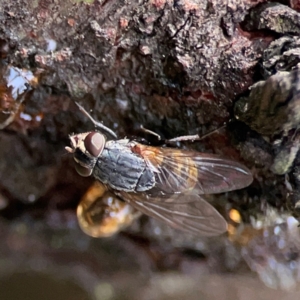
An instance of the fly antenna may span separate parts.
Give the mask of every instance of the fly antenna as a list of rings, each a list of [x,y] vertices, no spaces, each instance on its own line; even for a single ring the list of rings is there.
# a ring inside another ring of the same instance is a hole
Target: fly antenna
[[[95,120],[80,104],[75,101],[75,103],[82,113],[88,117],[91,120],[95,127],[100,129],[108,133],[115,138],[117,138],[117,137],[116,133],[104,125],[102,123]]]

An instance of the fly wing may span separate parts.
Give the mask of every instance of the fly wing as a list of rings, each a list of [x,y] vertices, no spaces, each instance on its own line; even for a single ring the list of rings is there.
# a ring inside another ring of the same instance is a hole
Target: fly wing
[[[143,194],[137,194],[121,192],[120,197],[138,210],[147,215],[163,222],[176,229],[202,236],[213,236],[221,234],[227,231],[227,223],[225,220],[215,208],[198,195],[182,195],[184,194],[170,196],[169,201],[161,202],[154,198],[150,200],[147,196],[143,197]],[[184,197],[184,201],[180,200]]]
[[[222,158],[216,155],[210,154],[205,154],[194,151],[189,151],[170,148],[158,148],[137,144],[133,150],[140,154],[145,160],[148,166],[154,171],[156,178],[156,183],[153,193],[154,196],[165,195],[170,195],[176,193],[187,193],[192,191],[198,194],[211,194],[220,193],[243,188],[249,185],[252,181],[252,174],[247,168],[238,162]]]

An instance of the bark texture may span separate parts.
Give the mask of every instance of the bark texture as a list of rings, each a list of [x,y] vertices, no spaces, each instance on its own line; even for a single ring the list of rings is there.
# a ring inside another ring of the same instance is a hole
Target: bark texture
[[[79,177],[74,170],[71,158],[65,154],[64,148],[68,143],[68,133],[87,131],[93,127],[78,110],[73,101],[79,101],[87,110],[91,109],[93,116],[115,131],[120,137],[141,135],[138,126],[142,125],[166,138],[189,134],[205,134],[229,122],[225,130],[207,137],[199,144],[181,146],[219,154],[243,162],[254,172],[254,182],[248,189],[222,196],[222,201],[215,200],[219,208],[226,217],[233,208],[239,211],[245,223],[255,220],[266,220],[262,216],[272,208],[279,215],[288,208],[297,216],[300,183],[299,168],[299,71],[295,70],[300,59],[300,16],[296,2],[282,4],[266,1],[224,0],[160,0],[138,1],[117,0],[86,2],[54,0],[26,1],[8,1],[0,0],[0,50],[1,58],[0,73],[0,201],[3,217],[32,216],[50,220],[59,216],[59,221],[63,224],[76,220],[65,216],[73,209],[92,180]],[[154,240],[170,239],[174,245],[195,248],[197,243],[160,227],[165,234],[154,235],[156,226],[138,224],[132,231]]]

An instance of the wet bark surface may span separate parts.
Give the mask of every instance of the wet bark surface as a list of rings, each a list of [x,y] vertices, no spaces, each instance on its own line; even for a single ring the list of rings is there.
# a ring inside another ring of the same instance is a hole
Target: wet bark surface
[[[283,4],[265,1],[135,1],[96,1],[92,3],[72,1],[6,1],[0,0],[0,52],[1,56],[0,103],[0,202],[5,244],[1,257],[5,258],[10,251],[17,256],[24,251],[30,257],[35,257],[27,243],[28,233],[34,232],[33,241],[38,242],[43,258],[45,243],[68,254],[75,250],[73,261],[87,259],[88,267],[104,255],[110,264],[97,267],[108,271],[116,258],[121,270],[146,273],[143,284],[163,271],[173,271],[179,276],[192,276],[205,264],[205,272],[237,270],[243,266],[243,259],[270,286],[287,288],[297,281],[296,267],[289,273],[292,263],[297,265],[300,246],[290,214],[298,217],[299,173],[298,99],[299,91],[299,71],[295,70],[299,60],[299,38],[300,22],[299,7],[293,1]],[[124,233],[109,241],[93,241],[78,232],[75,210],[83,194],[94,180],[80,177],[75,171],[71,156],[66,154],[64,147],[69,145],[68,134],[90,130],[94,127],[78,109],[74,101],[81,103],[96,118],[116,132],[119,137],[143,137],[140,124],[166,138],[189,134],[203,135],[220,127],[226,122],[227,127],[194,144],[181,143],[181,147],[216,153],[243,163],[253,172],[254,183],[246,189],[221,195],[210,199],[230,223],[229,236],[215,239],[199,239],[175,231],[162,224],[144,217],[136,222]],[[279,267],[285,270],[285,282],[269,265],[270,252]],[[107,299],[118,299],[110,284],[99,289],[108,293]],[[110,273],[119,275],[116,285],[126,286],[117,267]],[[91,261],[87,253],[93,253],[93,243],[98,246],[96,258]],[[277,231],[276,235],[263,235],[264,229]],[[243,221],[234,219],[231,214],[237,211]],[[284,255],[278,249],[280,242],[284,241]],[[255,250],[258,244],[262,250],[260,257]],[[190,268],[194,261],[199,268]],[[287,224],[278,226],[281,221]]]

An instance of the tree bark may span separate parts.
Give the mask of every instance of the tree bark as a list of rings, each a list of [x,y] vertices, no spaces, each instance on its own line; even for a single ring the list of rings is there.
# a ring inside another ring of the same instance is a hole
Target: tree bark
[[[93,127],[78,110],[73,101],[79,101],[87,110],[92,109],[93,116],[115,131],[119,137],[139,135],[140,124],[166,138],[189,134],[205,134],[228,122],[227,128],[204,139],[201,143],[182,147],[193,147],[201,151],[214,152],[242,162],[254,171],[254,183],[248,189],[227,195],[220,207],[226,215],[230,207],[238,209],[246,222],[262,213],[270,206],[284,210],[292,190],[294,196],[299,188],[297,166],[299,145],[297,130],[299,122],[298,111],[298,73],[289,73],[299,61],[299,14],[293,7],[268,1],[226,1],[220,0],[200,1],[167,1],[161,0],[139,1],[96,1],[92,3],[65,1],[1,1],[0,13],[1,78],[0,187],[5,208],[3,214],[14,216],[21,214],[16,209],[16,203],[23,203],[21,212],[29,210],[27,204],[34,203],[41,214],[52,208],[63,210],[75,207],[92,180],[79,178],[73,169],[71,157],[64,155],[64,146],[68,145],[68,133],[87,131]],[[280,70],[288,71],[282,75],[271,76]],[[283,95],[275,98],[279,86]],[[282,78],[288,83],[282,88]],[[286,190],[287,176],[290,189]],[[297,201],[292,200],[292,210]]]

